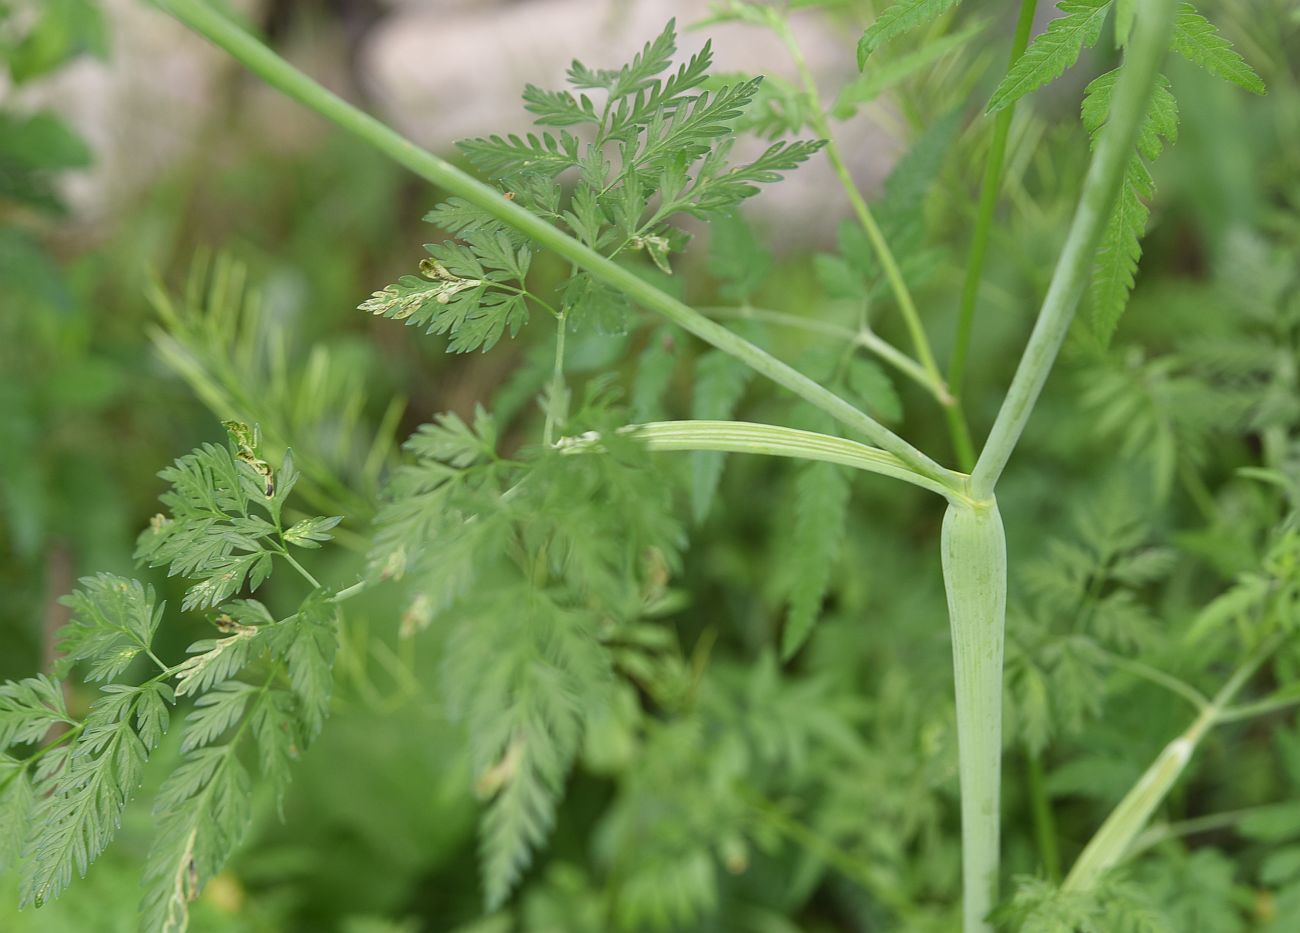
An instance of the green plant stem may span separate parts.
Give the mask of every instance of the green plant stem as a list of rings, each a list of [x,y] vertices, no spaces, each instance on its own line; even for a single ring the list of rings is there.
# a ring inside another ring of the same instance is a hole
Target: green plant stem
[[[733,356],[899,458],[916,471],[955,489],[960,485],[957,476],[856,407],[798,371],[640,278],[634,271],[624,268],[442,159],[418,147],[387,126],[326,90],[201,0],[155,0],[168,13],[219,46],[276,89],[351,132],[424,179],[469,202],[588,272],[592,277],[620,291],[636,303],[657,312],[714,347]]]
[[[297,561],[290,553],[287,548],[280,551],[280,552],[290,565],[315,589],[320,589],[321,585],[318,580]]]
[[[1097,647],[1096,652],[1106,663],[1168,690],[1186,700],[1199,711],[1204,709],[1211,703],[1210,699],[1186,682],[1142,662],[1121,656]]]
[[[968,933],[992,933],[987,917],[997,901],[1000,841],[1001,715],[1007,573],[1005,540],[1002,521],[994,500],[951,504],[944,517],[941,538],[941,555],[952,637],[961,801],[963,897],[963,932]]]
[[[630,425],[620,430],[644,442],[651,451],[712,451],[742,453],[824,461],[896,478],[959,502],[969,501],[952,490],[912,470],[892,454],[848,439],[780,426],[748,422],[692,420]],[[599,450],[600,436],[594,433],[561,439],[555,445],[566,452],[579,453]]]
[[[1138,835],[1146,826],[1154,810],[1164,799],[1189,762],[1199,744],[1210,729],[1221,721],[1223,711],[1262,663],[1283,643],[1284,635],[1280,633],[1268,639],[1232,674],[1222,688],[1183,733],[1167,745],[1107,818],[1085,847],[1063,883],[1062,891],[1087,890],[1095,886],[1103,875],[1126,856]]]
[[[960,468],[969,471],[973,467],[974,455],[961,401],[967,358],[971,341],[975,311],[994,214],[997,206],[1010,128],[1014,111],[1013,103],[999,111],[995,119],[992,139],[983,177],[977,216],[961,295],[954,346],[947,373],[947,386],[957,401],[945,411],[952,431],[964,432],[965,442],[958,450]],[[1027,47],[1038,0],[1021,0],[1021,5],[1007,70],[1015,64]]]
[[[774,30],[785,45],[800,75],[809,104],[812,127],[825,141],[825,151],[856,218],[866,234],[889,284],[918,358],[936,397],[947,413],[958,458],[968,466],[975,460],[963,413],[956,406],[933,353],[916,305],[886,238],[855,182],[835,139],[814,78],[787,20],[774,11],[769,18]]]
[[[562,311],[557,314],[557,329],[550,396],[547,401],[543,438],[544,446],[552,445],[555,424],[562,394],[564,390],[564,368],[566,325],[566,314]]]
[[[1217,718],[1220,723],[1234,722],[1285,710],[1300,704],[1300,694],[1267,698],[1251,703],[1236,706],[1223,710]]]
[[[1145,114],[1171,34],[1174,0],[1152,0],[1142,6],[1114,94],[1111,110],[1086,176],[1078,206],[1036,322],[1012,382],[972,474],[972,494],[978,499],[991,495],[1025,427],[1057,355],[1084,290],[1104,228],[1116,202],[1125,169],[1132,155],[1140,123]]]
[[[337,603],[345,601],[359,594],[369,588],[369,581],[365,580],[361,580],[339,591],[329,598],[330,602]]]
[[[1264,805],[1210,814],[1172,823],[1151,826],[1135,838],[1125,854],[1125,859],[1131,859],[1167,840],[1208,832],[1236,827],[1239,823],[1248,818],[1274,813],[1283,818],[1293,809],[1293,803]]]
[[[789,840],[834,868],[892,909],[902,920],[916,910],[907,897],[901,894],[896,883],[889,878],[878,875],[872,866],[857,859],[836,844],[794,818],[774,802],[754,794],[749,796],[751,807],[758,818]]]
[[[1061,875],[1061,859],[1051,802],[1046,790],[1041,758],[1036,752],[1027,752],[1025,760],[1026,784],[1035,836],[1044,872],[1051,882],[1059,883]]]
[[[838,324],[790,313],[749,306],[731,307],[711,306],[698,309],[709,316],[754,320],[847,341],[875,354],[927,391],[942,405],[947,405],[951,399],[944,384],[934,382],[919,363],[877,335],[868,326],[856,331]]]

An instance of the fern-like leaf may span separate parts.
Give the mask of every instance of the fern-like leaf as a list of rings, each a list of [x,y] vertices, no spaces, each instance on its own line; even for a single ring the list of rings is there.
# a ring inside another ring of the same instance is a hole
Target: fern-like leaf
[[[44,675],[39,675],[14,682],[0,683],[0,753],[15,744],[34,744],[42,741],[51,729],[65,725],[76,725],[68,713],[60,683]]]
[[[112,680],[124,671],[138,655],[148,650],[161,619],[165,604],[155,605],[154,591],[137,581],[105,573],[81,579],[78,590],[59,601],[72,610],[72,618],[59,632],[59,647],[64,656],[59,663],[59,672],[65,672],[76,662],[87,662],[86,678],[91,681]]]
[[[446,663],[446,685],[453,710],[465,721],[474,757],[477,793],[489,803],[480,830],[480,851],[487,909],[499,908],[532,860],[532,853],[550,832],[560,794],[581,737],[581,697],[608,676],[603,656],[584,628],[583,616],[564,610],[538,591],[515,589],[487,602],[453,637]]]
[[[32,833],[27,846],[21,886],[22,905],[41,905],[49,898],[57,897],[69,884],[75,869],[81,876],[112,839],[120,822],[121,814],[132,792],[139,786],[143,767],[151,747],[146,738],[156,742],[162,724],[159,709],[172,699],[171,689],[156,680],[139,687],[110,684],[90,711],[62,770],[51,781],[32,818]]]
[[[1254,94],[1262,95],[1267,92],[1263,80],[1211,23],[1189,3],[1181,3],[1177,9],[1171,46],[1172,50],[1216,77],[1226,80]]]
[[[785,555],[793,581],[789,597],[789,615],[782,635],[781,654],[787,659],[793,656],[807,639],[821,612],[822,604],[843,539],[849,498],[849,480],[843,468],[824,463],[811,463],[802,469],[796,481],[795,496],[796,520]]]
[[[1057,8],[1064,14],[1052,21],[1045,32],[1039,35],[1012,67],[994,92],[986,110],[990,113],[1002,109],[1025,95],[1057,78],[1077,60],[1083,48],[1091,48],[1099,39],[1106,14],[1113,0],[1061,0]]]
[[[493,177],[500,177],[522,170],[553,176],[580,165],[579,139],[563,130],[558,136],[550,133],[518,135],[494,136],[461,141],[457,144],[467,158],[478,168]]]
[[[1139,130],[1137,150],[1127,166],[1117,202],[1106,224],[1094,264],[1091,286],[1091,306],[1093,331],[1103,343],[1108,343],[1126,306],[1134,284],[1141,253],[1141,241],[1149,215],[1146,203],[1154,194],[1154,182],[1142,158],[1155,159],[1163,149],[1163,140],[1174,141],[1177,135],[1178,108],[1167,79],[1161,76]],[[1118,69],[1100,76],[1088,85],[1082,107],[1082,120],[1091,135],[1095,146],[1108,116]]]
[[[188,926],[190,902],[198,896],[206,882],[216,875],[237,847],[251,819],[251,778],[236,754],[236,744],[200,748],[190,753],[164,782],[153,810],[159,827],[146,862],[145,893],[141,910],[141,928],[159,933],[182,933]]]
[[[957,5],[961,0],[899,0],[883,11],[861,37],[857,46],[857,59],[859,71],[864,71],[867,59],[877,48],[899,36],[934,20]]]
[[[21,854],[31,812],[37,800],[23,763],[4,754],[0,754],[0,873],[6,872],[17,861]]]

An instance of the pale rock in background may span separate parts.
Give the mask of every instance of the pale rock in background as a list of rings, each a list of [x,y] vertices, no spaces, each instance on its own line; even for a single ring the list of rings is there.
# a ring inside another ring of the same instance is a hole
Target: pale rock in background
[[[301,68],[344,96],[362,101],[405,134],[434,151],[450,152],[457,138],[527,130],[531,123],[519,97],[525,82],[559,89],[575,56],[594,67],[614,67],[628,60],[674,16],[678,22],[680,54],[686,57],[712,37],[717,71],[797,77],[784,47],[765,30],[741,24],[721,24],[696,32],[686,28],[708,14],[708,0],[388,0],[387,10],[363,36],[351,62],[341,43],[309,31],[281,50]],[[66,195],[79,220],[91,224],[110,219],[115,207],[129,200],[203,146],[221,142],[229,130],[213,123],[229,113],[217,101],[238,66],[226,54],[141,0],[102,0],[110,31],[110,60],[81,58],[29,88],[12,91],[21,107],[52,106],[83,135],[94,152],[94,167],[66,176]],[[849,210],[825,157],[820,155],[751,202],[751,216],[797,230],[804,241],[827,242]],[[242,117],[264,143],[277,150],[310,147],[326,129],[324,122],[249,78],[251,93],[242,94]],[[859,117],[835,127],[840,144],[863,191],[873,194],[898,155],[899,143],[867,119]],[[854,74],[853,41],[813,15],[795,16],[796,31],[826,96]],[[236,10],[255,21],[266,0],[236,0]],[[756,155],[765,143],[746,139],[734,150],[737,158]]]
[[[360,50],[360,74],[380,115],[418,143],[436,151],[447,151],[458,138],[529,130],[531,115],[523,110],[520,94],[526,82],[547,88],[565,87],[565,71],[575,57],[592,67],[617,67],[630,58],[674,16],[679,29],[679,54],[684,59],[712,38],[716,73],[775,74],[797,82],[797,74],[779,40],[765,30],[745,24],[718,24],[696,32],[686,28],[709,13],[708,0],[616,0],[610,4],[584,0],[392,0],[392,10],[367,35]],[[819,156],[753,200],[749,209],[759,222],[776,220],[799,231],[800,238],[824,242],[833,237],[836,222],[850,212],[825,156]],[[855,37],[846,37],[811,14],[794,17],[795,30],[828,105],[831,92],[856,74],[854,59]],[[837,137],[858,183],[871,196],[898,156],[898,143],[877,126],[860,117],[836,126]],[[757,155],[765,143],[749,139],[735,150],[736,157]]]

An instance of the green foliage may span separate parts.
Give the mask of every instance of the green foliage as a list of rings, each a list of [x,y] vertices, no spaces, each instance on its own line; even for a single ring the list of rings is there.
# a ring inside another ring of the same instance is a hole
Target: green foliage
[[[7,865],[21,854],[21,901],[38,907],[61,894],[76,874],[83,875],[114,838],[129,800],[143,782],[146,764],[169,730],[174,705],[193,697],[179,751],[186,757],[162,786],[155,806],[160,828],[147,871],[142,927],[149,930],[178,931],[187,928],[189,903],[228,860],[251,818],[252,785],[238,754],[246,734],[256,744],[263,775],[271,787],[284,785],[289,758],[318,734],[328,709],[337,643],[337,610],[317,586],[295,614],[277,621],[262,604],[244,599],[227,604],[214,622],[225,638],[195,642],[189,659],[169,668],[152,650],[165,613],[152,588],[134,580],[103,573],[81,579],[79,589],[63,600],[73,615],[58,635],[61,678],[77,665],[89,682],[109,681],[80,722],[68,713],[62,681],[42,676],[0,685],[0,749],[46,743],[24,759],[4,755],[3,792],[0,796],[0,861]],[[246,585],[255,589],[267,576],[238,552],[268,563],[290,543],[318,546],[335,520],[307,519],[293,541],[280,520],[296,475],[288,458],[277,472],[257,456],[257,431],[230,421],[231,447],[204,446],[160,474],[173,485],[161,498],[173,515],[147,531],[140,559],[172,565],[172,572],[205,579],[190,588],[183,608],[210,608]],[[157,665],[159,673],[139,683],[119,682],[142,654]],[[270,676],[260,686],[238,678],[256,658],[266,658]],[[256,502],[270,520],[250,514]],[[289,687],[275,685],[282,671]]]
[[[901,35],[936,19],[956,6],[960,0],[899,0],[884,10],[864,33],[857,45],[857,61],[860,72],[865,69],[868,57],[880,46]]]
[[[994,91],[987,107],[989,113],[995,112],[1059,77],[1065,70],[1076,62],[1082,50],[1094,46],[1100,37],[1104,21],[1114,0],[1061,0],[1057,6],[1063,15],[1052,20],[1046,30],[1036,38]]]
[[[1163,149],[1162,138],[1171,143],[1176,140],[1178,121],[1177,103],[1165,79],[1158,84],[1139,132],[1137,151],[1127,167],[1118,200],[1104,231],[1093,273],[1091,298],[1093,330],[1104,343],[1110,341],[1133,287],[1149,212],[1144,202],[1154,196],[1154,183],[1144,160],[1154,160]],[[1102,75],[1087,86],[1082,109],[1083,124],[1092,136],[1094,147],[1108,115],[1118,69]]]
[[[1061,892],[1041,879],[1025,877],[1019,879],[1016,894],[1001,916],[1011,929],[1024,933],[1100,933],[1112,931],[1119,933],[1165,933],[1172,929],[1153,908],[1141,888],[1121,880],[1112,880],[1099,890],[1083,892]]]
[[[803,467],[796,482],[795,491],[796,522],[790,540],[790,612],[782,635],[781,654],[787,659],[795,654],[809,636],[819,615],[840,548],[846,522],[849,497],[849,481],[843,469],[827,463],[814,463]]]
[[[19,33],[12,45],[4,49],[9,73],[15,83],[20,84],[53,71],[80,54],[89,53],[102,58],[107,54],[107,31],[99,5],[91,0],[51,0],[42,6],[39,14],[23,33]],[[0,23],[11,14],[7,4],[0,12]]]
[[[813,259],[792,218],[741,220],[736,205],[817,150],[783,138],[817,125],[824,93],[841,119],[876,100],[907,153],[869,206],[929,329],[945,322],[973,214],[962,207],[988,154],[987,121],[960,122],[1000,56],[984,22],[947,16],[953,1],[885,5],[864,38],[872,67],[842,90],[711,72],[709,44],[678,66],[672,23],[620,69],[570,68],[568,90],[525,89],[537,131],[466,142],[462,153],[498,186],[501,204],[448,198],[427,216],[444,235],[418,270],[368,298],[362,308],[445,336],[452,351],[496,348],[498,356],[431,359],[406,345],[356,339],[366,321],[334,322],[329,311],[388,265],[398,189],[354,189],[351,162],[331,182],[367,225],[366,247],[327,237],[339,202],[327,200],[284,228],[302,254],[255,256],[266,302],[232,259],[200,260],[179,298],[154,287],[160,355],[227,427],[228,444],[205,444],[164,471],[164,511],[139,539],[139,558],[169,577],[86,576],[66,602],[72,621],[38,645],[39,602],[24,610],[18,667],[61,645],[54,672],[0,684],[0,863],[11,904],[52,899],[94,860],[91,878],[39,912],[0,913],[6,931],[118,929],[146,850],[141,929],[545,930],[956,929],[960,889],[957,740],[935,557],[936,501],[826,462],[645,450],[631,424],[684,416],[781,422],[833,434],[820,412],[775,396],[730,355],[697,345],[585,271],[560,264],[500,219],[507,200],[721,320],[926,450],[940,449],[942,391],[902,349],[881,253],[856,223],[841,228],[838,253]],[[1004,854],[1018,872],[1087,840],[1149,762],[1228,682],[1241,684],[1120,866],[1083,895],[1036,879],[1003,886],[998,928],[1013,930],[1283,930],[1300,905],[1294,706],[1300,456],[1295,353],[1300,314],[1285,97],[1285,32],[1225,19],[1278,91],[1224,109],[1188,79],[1183,150],[1162,156],[1160,224],[1152,231],[1137,314],[1115,346],[1074,334],[999,495],[1015,570],[1007,661]],[[72,466],[29,439],[79,432],[63,415],[97,374],[92,356],[42,374],[45,346],[81,346],[91,325],[40,295],[49,258],[0,236],[0,276],[20,284],[19,369],[0,366],[0,400],[25,414],[0,425],[7,515],[37,514],[32,488],[74,494],[100,477],[99,457],[119,448],[144,457],[136,413],[157,411],[167,445],[186,422],[170,391],[92,392],[113,431],[80,440],[94,455]],[[976,437],[994,415],[1084,172],[1078,136],[1021,107],[1001,182],[966,402]],[[1095,329],[1109,338],[1131,290],[1153,186],[1148,165],[1175,135],[1179,108],[1160,82],[1094,274]],[[1141,3],[1070,3],[999,90],[1006,103],[1053,78],[1096,42],[1111,5],[1120,48],[1141,33]],[[64,540],[74,567],[126,563],[113,538],[70,503],[69,534],[15,521],[1,545],[30,555],[33,580],[59,579]],[[1182,9],[1174,46],[1217,77],[1263,85],[1197,13]],[[715,16],[779,28],[819,6],[845,36],[853,4],[729,2]],[[217,218],[197,206],[141,238],[189,229],[244,238],[262,215]],[[132,484],[78,493],[135,515],[156,490],[143,470]],[[1115,71],[1088,84],[1081,115],[1094,140],[1110,117]],[[449,407],[396,448],[406,403],[365,400],[410,390],[416,410]],[[1225,170],[1244,141],[1277,148],[1246,176]],[[68,272],[97,295],[115,290],[99,262]],[[51,169],[72,150],[56,131],[39,144]],[[743,132],[762,137],[755,162],[732,164]],[[679,255],[706,222],[709,256]],[[309,186],[252,168],[269,188]],[[541,310],[557,330],[522,327]]]
[[[939,256],[927,243],[926,201],[940,172],[957,128],[957,114],[953,113],[933,123],[895,166],[886,180],[883,193],[872,208],[884,235],[888,238],[902,274],[909,284],[918,285],[935,272]],[[866,302],[888,293],[888,285],[873,247],[859,225],[846,221],[840,225],[838,233],[839,255],[819,255],[816,259],[816,272],[823,287],[834,297]]]
[[[1172,50],[1213,75],[1259,95],[1265,94],[1264,82],[1214,26],[1189,3],[1181,3],[1176,14]]]
[[[271,575],[275,554],[286,554],[285,545],[291,542],[281,520],[283,505],[299,476],[288,451],[278,475],[253,454],[256,441],[244,443],[238,433],[249,429],[231,421],[232,443],[227,449],[208,443],[158,474],[172,487],[159,498],[172,511],[170,516],[159,514],[138,540],[136,558],[152,567],[167,566],[169,575],[179,575],[197,581],[188,588],[182,610],[214,608],[247,585],[254,591]],[[313,532],[312,543],[330,539],[326,529],[338,523],[338,517],[308,519]]]
[[[670,272],[670,254],[682,249],[688,237],[670,223],[678,214],[707,218],[728,211],[803,162],[820,148],[821,142],[775,142],[749,163],[729,164],[733,126],[745,117],[763,84],[759,78],[704,89],[713,55],[709,43],[674,71],[670,71],[677,46],[673,21],[621,69],[592,69],[575,60],[567,75],[575,92],[601,91],[603,104],[584,93],[545,90],[529,85],[523,103],[541,126],[587,126],[588,140],[568,132],[496,136],[460,142],[463,153],[477,168],[499,181],[504,196],[572,234],[583,243],[611,257],[643,253],[663,272]],[[565,317],[573,325],[606,333],[621,333],[625,316],[618,298],[576,270],[550,300],[529,290],[527,279],[534,247],[491,213],[456,197],[434,208],[425,218],[458,239],[426,246],[434,259],[421,262],[421,276],[405,275],[361,304],[360,309],[450,336],[449,351],[488,350],[508,331],[513,338],[528,319],[531,305]],[[572,184],[561,186],[556,178],[577,172]]]
[[[165,606],[156,602],[152,588],[146,588],[137,581],[102,573],[80,580],[81,588],[61,601],[72,610],[72,619],[61,631],[59,648],[63,655],[60,666],[64,673],[75,661],[87,662],[86,678],[91,681],[114,680],[143,652],[148,651],[162,617]]]

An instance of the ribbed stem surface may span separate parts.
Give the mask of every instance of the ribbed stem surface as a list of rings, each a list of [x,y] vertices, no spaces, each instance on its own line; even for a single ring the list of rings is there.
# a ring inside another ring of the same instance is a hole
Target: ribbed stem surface
[[[967,933],[990,933],[992,927],[985,919],[997,901],[999,858],[1002,675],[1004,646],[1007,564],[1003,526],[995,501],[974,505],[950,504],[942,525],[941,554],[952,636],[960,774],[963,884],[963,930]]]

